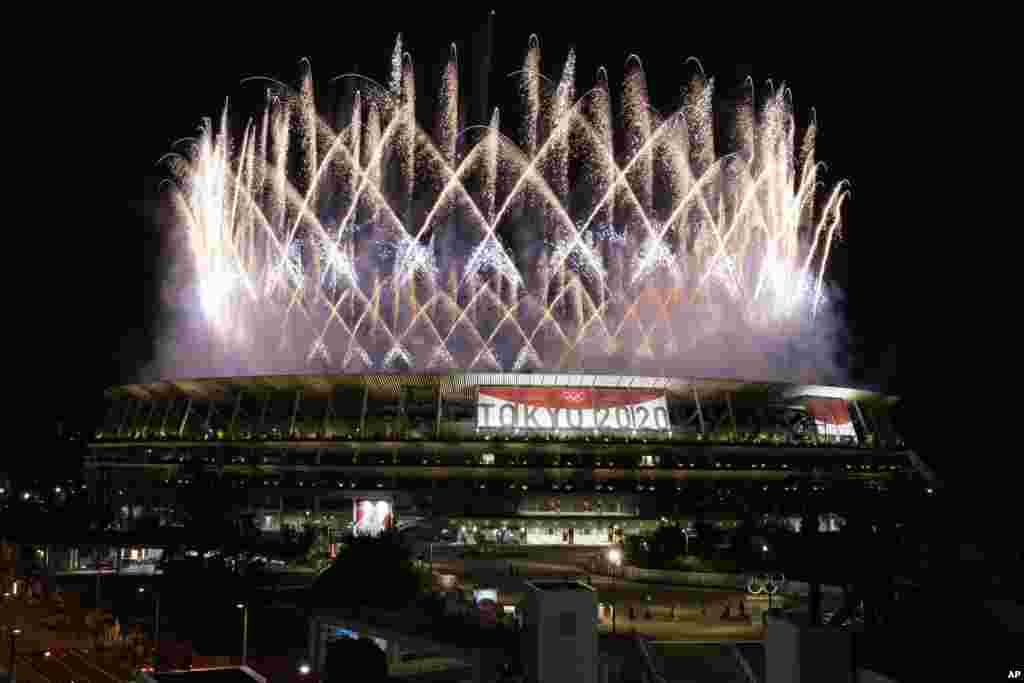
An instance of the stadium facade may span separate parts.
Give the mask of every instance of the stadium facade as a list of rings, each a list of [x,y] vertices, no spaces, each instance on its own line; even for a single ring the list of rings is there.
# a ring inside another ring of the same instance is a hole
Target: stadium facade
[[[109,413],[89,445],[85,474],[93,498],[119,512],[124,521],[155,514],[170,522],[182,515],[184,493],[213,481],[239,513],[249,514],[258,527],[271,532],[305,520],[370,534],[407,517],[446,519],[458,536],[520,543],[602,545],[656,525],[662,517],[692,518],[699,513],[726,524],[753,509],[798,517],[809,497],[816,498],[822,528],[895,486],[922,486],[914,458],[894,430],[890,412],[897,398],[852,388],[574,372],[501,373],[294,375],[183,380],[119,386],[108,390]]]

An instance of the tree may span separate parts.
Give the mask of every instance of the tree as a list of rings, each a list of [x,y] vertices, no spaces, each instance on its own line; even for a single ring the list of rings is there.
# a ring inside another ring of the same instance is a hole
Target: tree
[[[326,654],[324,671],[328,682],[336,682],[356,680],[372,683],[388,680],[387,661],[386,653],[372,641],[366,638],[355,639],[349,638],[339,638],[328,645]]]
[[[234,520],[231,497],[220,485],[220,481],[216,474],[208,470],[201,459],[194,457],[186,466],[186,472],[193,482],[181,495],[188,520],[186,526],[193,541],[193,545],[201,549],[212,549],[221,548],[225,542],[238,536]]]
[[[699,552],[704,559],[710,559],[714,556],[715,547],[721,537],[721,533],[714,525],[704,518],[703,510],[698,512],[698,516],[695,526],[696,542],[691,545],[691,553]]]
[[[306,563],[317,571],[322,570],[328,561],[328,555],[330,538],[328,536],[328,528],[323,526],[308,527],[304,539],[308,540],[309,544],[304,557]]]
[[[236,634],[240,633],[241,613],[235,604],[249,601],[254,592],[254,576],[241,577],[231,570],[221,555],[205,558],[201,556],[168,562],[160,576],[154,578],[153,590],[161,594],[161,612],[165,614],[196,642],[203,645],[199,647],[221,652],[225,647],[236,648]]]
[[[649,543],[650,561],[654,566],[664,566],[675,560],[686,553],[687,549],[686,537],[681,526],[677,523],[661,525],[652,533]]]
[[[748,567],[753,563],[757,563],[757,555],[751,552],[753,540],[758,524],[758,518],[749,503],[745,503],[742,517],[739,528],[734,532],[732,553],[741,566]]]
[[[427,575],[415,565],[408,549],[402,545],[396,532],[386,532],[377,537],[355,536],[342,546],[335,561],[320,574],[313,586],[312,595],[315,604],[354,608],[365,606],[395,609],[400,608],[416,600],[429,584]]]

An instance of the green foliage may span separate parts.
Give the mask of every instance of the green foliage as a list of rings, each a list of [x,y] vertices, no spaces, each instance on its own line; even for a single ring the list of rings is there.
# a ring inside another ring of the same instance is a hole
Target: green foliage
[[[308,543],[308,547],[306,547],[304,557],[304,563],[308,566],[319,572],[325,569],[329,563],[328,554],[330,539],[328,536],[326,527],[308,527],[303,536],[303,540]]]
[[[326,681],[342,681],[353,680],[354,675],[361,681],[371,682],[388,680],[386,654],[371,640],[364,638],[357,639],[341,638],[328,644],[325,662]]]
[[[313,597],[320,604],[341,607],[358,607],[363,606],[393,609],[401,608],[416,600],[429,584],[429,577],[413,561],[407,548],[402,545],[396,533],[392,532],[376,537],[355,537],[341,548],[335,561],[319,575],[313,587]]]

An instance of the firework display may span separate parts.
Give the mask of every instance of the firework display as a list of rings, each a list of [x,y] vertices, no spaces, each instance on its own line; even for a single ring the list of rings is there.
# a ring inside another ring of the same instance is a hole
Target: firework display
[[[273,82],[264,107],[241,131],[232,131],[227,106],[218,124],[207,122],[189,150],[171,155],[175,217],[186,237],[187,284],[180,288],[199,338],[176,342],[174,374],[249,374],[261,372],[490,371],[641,369],[664,371],[687,368],[687,359],[720,358],[766,339],[787,343],[813,335],[828,307],[824,273],[840,225],[844,183],[821,195],[813,119],[799,137],[788,90],[770,87],[730,102],[732,147],[723,148],[716,137],[714,84],[693,61],[681,106],[664,114],[652,109],[640,58],[627,59],[622,86],[614,92],[605,69],[599,70],[593,87],[578,94],[575,55],[571,50],[556,83],[541,75],[539,40],[531,37],[520,73],[522,116],[517,132],[505,134],[497,108],[487,126],[460,127],[458,62],[454,46],[443,74],[432,131],[421,127],[415,117],[417,96],[412,60],[398,39],[387,86],[354,74],[338,78],[351,96],[329,119],[317,110],[310,66],[306,62],[298,90]],[[205,363],[183,361],[185,345],[203,352]],[[742,373],[737,362],[720,363]]]

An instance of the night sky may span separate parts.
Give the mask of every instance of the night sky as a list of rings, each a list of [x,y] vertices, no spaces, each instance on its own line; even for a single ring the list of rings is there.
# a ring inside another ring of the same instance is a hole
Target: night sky
[[[925,445],[920,430],[931,369],[931,317],[937,308],[926,237],[937,213],[922,214],[921,205],[937,193],[926,167],[937,159],[931,141],[944,124],[929,114],[936,49],[896,39],[905,25],[857,25],[852,17],[838,31],[831,20],[812,27],[739,15],[708,19],[691,13],[660,17],[622,12],[597,23],[572,16],[519,17],[498,8],[488,106],[515,107],[518,84],[507,75],[520,68],[529,33],[540,34],[544,74],[556,78],[571,43],[577,48],[577,93],[591,86],[597,66],[607,64],[613,96],[621,85],[623,62],[633,51],[643,58],[653,105],[665,112],[677,99],[686,79],[682,60],[695,55],[724,92],[751,74],[762,89],[766,80],[785,81],[793,91],[799,124],[806,122],[811,107],[818,109],[818,159],[828,162],[827,184],[849,178],[854,194],[846,206],[845,240],[834,247],[830,276],[845,294],[846,317],[853,343],[850,361],[854,383],[877,386],[906,398],[912,442]],[[240,102],[259,94],[261,85],[240,85],[244,77],[265,74],[294,84],[299,57],[310,57],[317,87],[332,77],[355,69],[385,83],[396,32],[402,31],[417,68],[418,101],[433,99],[449,42],[459,44],[462,95],[471,109],[484,107],[472,101],[482,86],[473,68],[484,61],[486,7],[444,15],[381,12],[375,18],[340,8],[305,19],[268,14],[257,29],[190,17],[139,24],[138,31],[97,36],[84,58],[99,61],[109,82],[78,86],[89,95],[91,124],[96,130],[96,164],[79,166],[85,183],[99,182],[103,212],[89,231],[76,231],[65,254],[79,305],[68,307],[65,330],[82,330],[75,353],[60,356],[61,373],[74,373],[82,401],[91,402],[105,387],[133,380],[140,366],[151,358],[155,313],[159,306],[162,239],[156,221],[159,181],[166,176],[156,163],[176,139],[194,134],[203,116],[218,116],[226,96]],[[512,116],[503,119],[503,130],[513,133]]]

